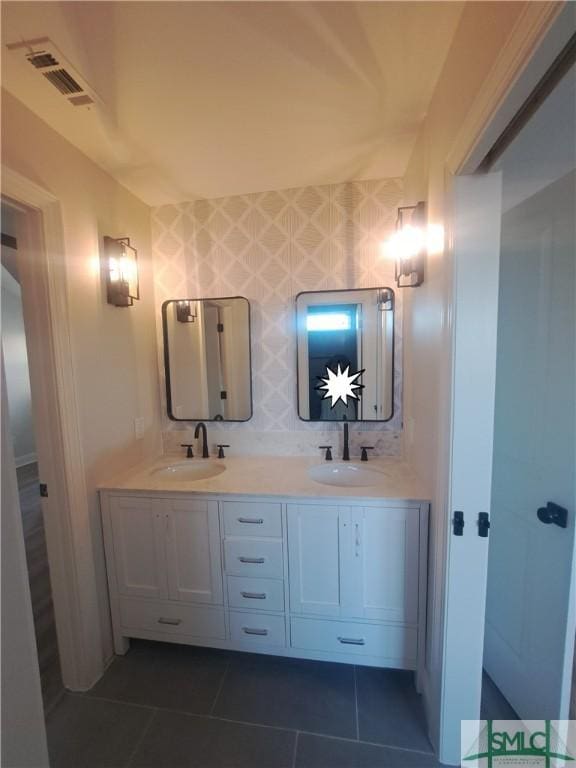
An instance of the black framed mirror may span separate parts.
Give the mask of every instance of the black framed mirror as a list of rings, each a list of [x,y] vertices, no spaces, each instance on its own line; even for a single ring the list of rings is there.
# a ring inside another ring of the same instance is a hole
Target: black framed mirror
[[[394,413],[393,383],[394,379],[394,291],[388,287],[299,293],[296,299],[298,394],[298,412],[300,419],[307,421],[354,421],[379,422],[389,421]],[[339,363],[343,371],[348,365],[350,374],[363,371],[356,381],[362,385],[358,399],[348,398],[346,404],[341,400],[334,404],[319,387],[329,368],[337,373]]]
[[[167,407],[169,418],[176,421],[246,421],[253,417],[250,336],[250,305],[245,297],[222,297],[206,299],[171,299],[162,304],[162,314]]]

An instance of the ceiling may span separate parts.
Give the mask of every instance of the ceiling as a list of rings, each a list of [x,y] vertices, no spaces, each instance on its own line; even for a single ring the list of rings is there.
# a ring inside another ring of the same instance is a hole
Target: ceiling
[[[461,2],[79,2],[3,2],[2,55],[4,87],[72,143],[150,205],[350,180],[402,176],[447,54],[463,7]],[[72,107],[18,52],[8,51],[5,44],[48,36],[102,100],[92,107]]]

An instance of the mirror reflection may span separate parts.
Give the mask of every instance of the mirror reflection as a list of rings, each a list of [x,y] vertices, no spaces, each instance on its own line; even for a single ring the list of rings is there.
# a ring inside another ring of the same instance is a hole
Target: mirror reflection
[[[245,421],[252,417],[250,345],[250,303],[242,296],[209,299],[178,299],[166,301],[162,306],[167,403],[169,417],[174,420],[204,420]]]
[[[312,421],[387,421],[393,416],[393,361],[394,293],[389,287],[337,291],[307,292],[299,294],[296,300],[298,364],[298,411],[301,419]],[[358,398],[348,397],[344,403],[341,399],[333,405],[333,401],[321,387],[329,369],[337,375],[339,367],[351,375],[363,370],[361,376],[354,380],[364,387],[357,390]]]

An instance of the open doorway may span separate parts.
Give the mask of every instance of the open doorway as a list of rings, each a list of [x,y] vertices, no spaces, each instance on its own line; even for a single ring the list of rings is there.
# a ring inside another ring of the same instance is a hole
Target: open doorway
[[[574,215],[576,207],[576,70],[574,64],[488,169],[502,174],[502,203],[491,517],[486,609],[482,718],[487,719],[563,719],[576,716],[573,703],[569,709],[574,631],[571,587],[574,546],[574,516],[576,492],[575,348],[576,344],[576,234]]]
[[[2,237],[1,262],[1,336],[5,373],[9,423],[15,462],[22,524],[35,631],[44,710],[47,714],[58,701],[64,692],[61,669],[42,506],[41,485],[30,381],[27,335],[24,318],[23,293],[18,262],[18,248],[22,241],[21,232],[26,223],[26,211],[3,198],[1,206]]]

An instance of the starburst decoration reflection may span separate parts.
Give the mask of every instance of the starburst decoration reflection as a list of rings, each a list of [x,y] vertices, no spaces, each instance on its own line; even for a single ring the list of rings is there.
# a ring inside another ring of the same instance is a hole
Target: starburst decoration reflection
[[[346,407],[348,404],[348,397],[359,401],[361,394],[360,390],[364,388],[364,385],[357,383],[357,379],[364,373],[365,369],[349,375],[350,367],[348,364],[343,371],[339,361],[336,372],[326,365],[327,377],[318,377],[323,383],[316,387],[317,390],[325,390],[321,399],[332,399],[331,407],[332,409],[340,399]]]

